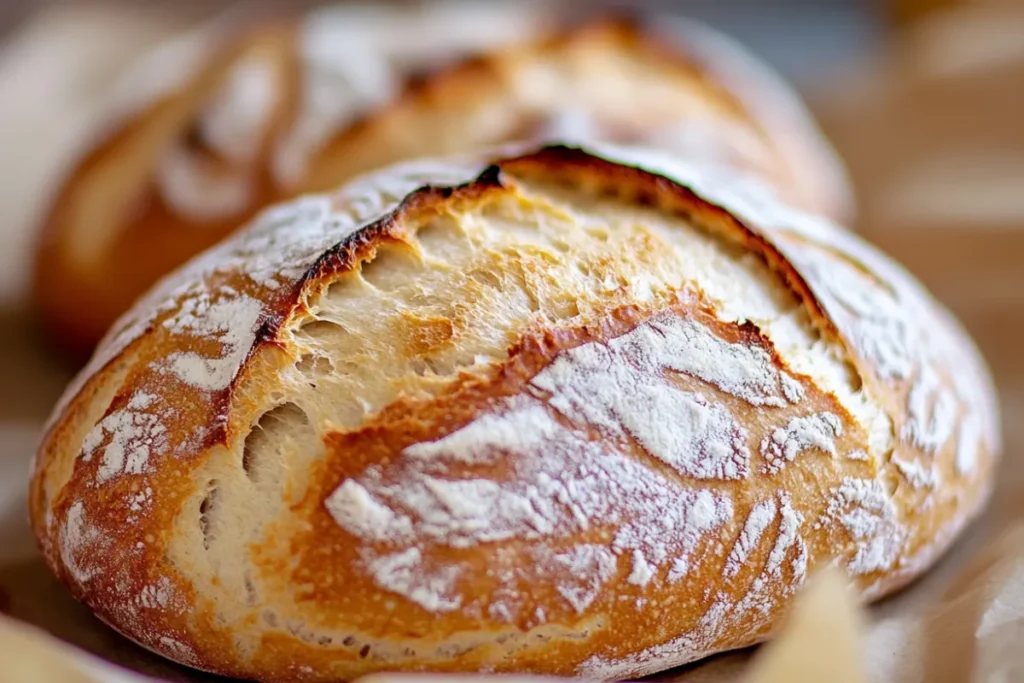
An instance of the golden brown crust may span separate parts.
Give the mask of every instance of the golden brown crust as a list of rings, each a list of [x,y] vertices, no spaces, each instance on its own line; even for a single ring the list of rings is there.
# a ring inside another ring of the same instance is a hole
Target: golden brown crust
[[[798,204],[847,218],[845,187],[826,187],[821,179],[841,176],[841,167],[791,94],[773,76],[746,65],[742,54],[710,45],[709,32],[680,24],[671,40],[651,22],[615,20],[591,22],[548,39],[471,58],[410,86],[393,103],[375,112],[366,108],[387,98],[385,83],[372,93],[352,91],[346,116],[317,114],[304,99],[306,90],[317,87],[316,64],[301,62],[303,34],[292,24],[271,25],[230,42],[179,90],[169,93],[130,118],[77,164],[56,196],[37,255],[35,292],[44,323],[57,343],[80,356],[88,352],[119,314],[156,279],[246,223],[263,207],[304,192],[328,190],[363,171],[408,158],[465,152],[524,138],[596,137],[623,142],[639,142],[711,156],[767,177]]]
[[[885,596],[925,570],[986,501],[999,445],[988,377],[969,340],[909,276],[851,235],[779,203],[757,185],[636,150],[593,146],[534,149],[487,166],[454,162],[408,165],[361,179],[330,198],[311,197],[274,210],[152,291],[118,324],[57,410],[32,475],[32,524],[51,567],[76,596],[121,632],[170,658],[219,673],[268,681],[340,680],[378,669],[527,671],[612,678],[642,675],[768,637],[808,570],[838,558],[865,600]],[[754,274],[755,292],[732,288]]]

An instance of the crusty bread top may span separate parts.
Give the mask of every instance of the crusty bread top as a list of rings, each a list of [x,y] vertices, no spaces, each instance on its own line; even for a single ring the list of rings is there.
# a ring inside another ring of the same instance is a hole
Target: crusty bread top
[[[339,130],[310,161],[307,189],[328,190],[344,177],[414,157],[460,153],[504,141],[600,141],[647,146],[753,172],[772,183],[789,202],[848,224],[854,211],[844,167],[794,91],[779,76],[736,43],[699,22],[672,15],[655,15],[592,21],[531,44],[513,46],[455,64],[408,88],[397,100],[348,129]]]
[[[117,324],[59,406],[39,452],[31,498],[33,524],[51,566],[99,615],[145,645],[184,662],[228,674],[286,681],[305,665],[317,680],[385,667],[579,672],[606,678],[637,675],[764,638],[810,567],[839,558],[866,599],[887,594],[925,569],[987,498],[1000,437],[987,373],[968,338],[908,275],[875,250],[827,222],[785,207],[760,183],[646,151],[594,145],[547,147],[480,162],[415,161],[361,178],[332,196],[311,196],[267,211],[252,226],[167,278]]]
[[[307,189],[303,182],[310,159],[325,143],[370,110],[400,94],[410,70],[430,69],[472,52],[527,39],[543,29],[547,15],[530,0],[511,3],[482,3],[466,0],[423,3],[338,3],[286,20],[254,23],[233,13],[159,48],[132,69],[112,94],[108,116],[58,189],[44,225],[35,268],[35,294],[54,341],[84,360],[111,323],[158,279],[239,227],[264,207]]]
[[[167,79],[165,53],[146,71],[145,82],[168,81],[176,86],[151,94],[145,106],[133,100],[110,133],[81,160],[57,195],[37,260],[36,292],[45,316],[62,345],[91,348],[105,330],[155,280],[239,227],[264,207],[300,193],[329,191],[358,174],[406,159],[462,153],[503,142],[528,139],[585,140],[592,138],[678,150],[763,175],[796,204],[846,220],[852,212],[842,167],[790,89],[754,59],[709,30],[681,20],[598,20],[519,44],[515,40],[555,21],[531,4],[498,10],[483,2],[468,8],[457,2],[414,12],[372,11],[346,5],[335,11],[314,13],[297,22],[265,25],[233,41],[208,33],[171,53],[175,57],[192,49],[194,73]],[[436,62],[443,55],[464,57],[403,89],[401,79]],[[480,58],[465,58],[467,50],[492,45]]]

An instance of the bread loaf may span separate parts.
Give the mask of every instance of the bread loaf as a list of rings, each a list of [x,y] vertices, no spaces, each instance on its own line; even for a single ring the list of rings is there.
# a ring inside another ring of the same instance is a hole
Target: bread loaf
[[[808,571],[836,561],[865,601],[888,595],[927,569],[981,509],[989,494],[999,446],[998,419],[987,372],[968,337],[910,276],[876,250],[825,220],[785,206],[764,183],[634,148],[593,145],[527,148],[485,164],[464,160],[407,162],[357,179],[336,193],[310,196],[265,211],[252,225],[161,282],[116,325],[56,409],[34,465],[30,500],[33,526],[49,564],[65,584],[102,619],[141,644],[189,666],[259,681],[336,681],[380,670],[535,672],[611,679],[644,675],[768,638]]]
[[[791,91],[744,53],[707,31],[681,22],[660,22],[661,29],[629,21],[598,21],[545,38],[501,49],[497,46],[538,32],[554,20],[529,5],[500,10],[487,3],[454,3],[416,12],[348,6],[310,15],[297,24],[269,24],[233,41],[207,33],[157,62],[172,62],[174,81],[146,96],[134,94],[127,114],[69,173],[52,206],[37,257],[35,289],[44,322],[58,343],[85,356],[118,315],[161,276],[232,232],[267,205],[305,192],[326,191],[367,170],[409,158],[472,151],[481,146],[525,138],[593,137],[684,150],[765,175],[801,206],[847,214],[848,202],[842,169]],[[399,93],[402,76],[449,55],[490,44],[493,52],[449,67]],[[146,93],[171,76],[148,65],[132,82],[142,82]],[[198,62],[191,72],[181,66],[184,54]]]

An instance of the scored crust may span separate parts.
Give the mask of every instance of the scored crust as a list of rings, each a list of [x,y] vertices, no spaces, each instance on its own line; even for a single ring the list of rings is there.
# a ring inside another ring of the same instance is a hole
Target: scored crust
[[[809,571],[835,560],[846,568],[863,600],[886,596],[925,570],[987,501],[999,447],[997,416],[987,373],[968,337],[911,278],[877,251],[827,222],[788,208],[760,183],[636,149],[591,145],[533,148],[483,164],[458,160],[410,162],[360,178],[333,195],[307,197],[267,211],[253,225],[165,280],[116,325],[55,412],[34,467],[30,499],[33,526],[51,568],[102,619],[148,648],[197,668],[264,681],[349,679],[374,670],[521,671],[611,679],[644,675],[766,638]]]
[[[233,41],[212,34],[178,49],[202,55],[193,73],[145,105],[133,100],[127,116],[73,168],[56,195],[37,255],[35,290],[45,322],[61,346],[87,353],[118,316],[158,278],[242,226],[265,206],[305,193],[330,190],[358,174],[405,159],[474,151],[484,146],[529,138],[597,138],[683,150],[764,175],[801,206],[848,218],[849,199],[842,168],[797,99],[779,79],[708,29],[680,21],[600,20],[544,38],[464,59],[402,89],[398,77],[437,59],[533,36],[555,20],[529,3],[516,11],[455,3],[409,15],[346,10],[316,12],[298,22],[264,25]],[[169,78],[146,67],[147,82]],[[416,33],[417,17],[426,26]]]

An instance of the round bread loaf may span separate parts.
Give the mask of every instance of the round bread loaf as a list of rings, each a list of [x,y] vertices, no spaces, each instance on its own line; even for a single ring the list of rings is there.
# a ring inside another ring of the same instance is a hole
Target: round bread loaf
[[[927,569],[985,504],[1000,443],[988,374],[967,335],[905,272],[872,248],[827,221],[786,207],[763,184],[636,149],[592,145],[526,149],[484,164],[463,160],[409,162],[360,178],[334,194],[311,196],[268,210],[246,229],[167,278],[117,324],[54,413],[34,467],[30,503],[34,528],[52,570],[102,619],[142,645],[193,667],[260,681],[336,681],[377,670],[514,671],[616,678],[644,675],[767,638],[809,571],[832,561],[845,567],[863,600],[886,596]]]
[[[684,150],[765,175],[799,205],[845,216],[850,210],[843,169],[796,98],[779,79],[731,43],[689,23],[660,21],[657,28],[640,22],[604,20],[458,63],[398,93],[403,75],[474,48],[502,45],[538,32],[555,21],[532,5],[455,2],[412,11],[349,5],[314,13],[295,24],[270,24],[232,41],[210,31],[161,53],[128,81],[129,106],[119,109],[118,124],[70,171],[53,204],[37,256],[35,291],[44,321],[55,341],[84,357],[119,315],[161,276],[237,229],[269,204],[304,193],[329,190],[365,171],[409,158],[472,151],[482,146],[529,138],[594,138]],[[398,100],[376,113],[368,113],[396,96]],[[186,54],[195,67],[182,66]]]

